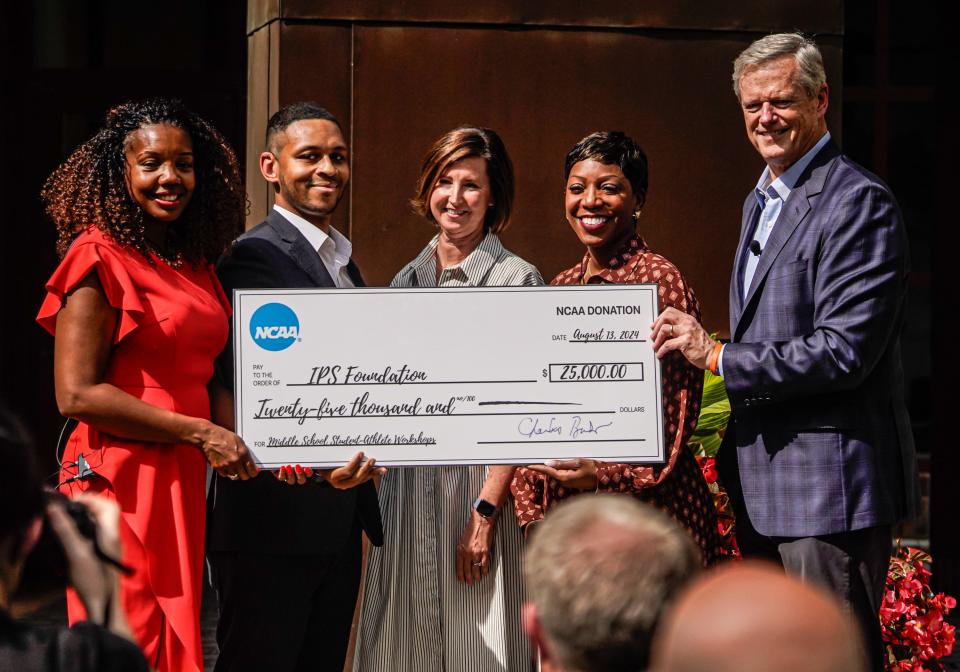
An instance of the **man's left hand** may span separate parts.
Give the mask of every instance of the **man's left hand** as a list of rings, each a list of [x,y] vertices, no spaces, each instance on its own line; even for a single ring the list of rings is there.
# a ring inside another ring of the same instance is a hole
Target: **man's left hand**
[[[679,350],[689,362],[701,369],[706,369],[709,356],[713,351],[717,344],[693,317],[672,307],[667,307],[651,326],[653,346],[657,358],[662,359],[668,352]]]

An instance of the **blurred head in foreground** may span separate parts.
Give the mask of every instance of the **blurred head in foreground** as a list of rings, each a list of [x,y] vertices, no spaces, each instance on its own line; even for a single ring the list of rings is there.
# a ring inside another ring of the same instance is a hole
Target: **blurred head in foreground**
[[[658,672],[768,672],[856,672],[865,670],[859,633],[854,625],[831,596],[784,574],[779,568],[759,562],[736,563],[706,575],[687,590],[666,615],[655,640],[652,669]]]
[[[571,672],[616,672],[646,668],[651,638],[663,608],[701,565],[699,554],[688,533],[661,512],[626,495],[580,496],[560,505],[534,528],[526,553],[524,570],[528,600],[524,607],[524,627],[533,644],[540,649],[544,670]]]
[[[44,506],[40,482],[25,432],[13,416],[0,405],[0,499],[0,510],[3,514],[0,518],[0,602],[5,604],[17,586],[24,561],[39,536]]]

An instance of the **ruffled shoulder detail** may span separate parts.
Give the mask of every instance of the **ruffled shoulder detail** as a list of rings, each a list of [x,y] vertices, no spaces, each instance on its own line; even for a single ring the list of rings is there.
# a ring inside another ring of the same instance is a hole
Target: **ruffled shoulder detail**
[[[130,275],[128,253],[98,230],[91,226],[77,238],[45,286],[47,293],[36,319],[38,323],[52,335],[56,334],[56,319],[66,297],[92,272],[96,272],[109,304],[119,311],[119,320],[114,340],[114,346],[138,327],[143,319],[145,311],[134,281]]]

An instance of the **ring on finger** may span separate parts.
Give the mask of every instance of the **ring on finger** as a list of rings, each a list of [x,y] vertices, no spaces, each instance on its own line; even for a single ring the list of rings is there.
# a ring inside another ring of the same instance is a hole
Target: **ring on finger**
[[[666,325],[669,326],[670,330],[668,334],[673,335],[674,331],[674,326],[671,324]]]

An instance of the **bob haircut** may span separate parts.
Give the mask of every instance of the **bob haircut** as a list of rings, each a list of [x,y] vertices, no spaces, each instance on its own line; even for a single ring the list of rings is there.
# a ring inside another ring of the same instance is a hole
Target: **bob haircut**
[[[437,140],[424,157],[416,187],[415,195],[410,202],[414,211],[432,223],[436,223],[429,206],[430,196],[439,179],[453,163],[471,157],[485,158],[488,178],[491,186],[493,205],[486,210],[484,225],[485,231],[499,233],[507,228],[514,198],[514,176],[512,163],[501,139],[493,130],[479,127],[461,126],[450,131]]]
[[[648,186],[648,162],[645,153],[635,141],[624,133],[619,131],[597,131],[583,138],[570,150],[565,159],[564,180],[568,179],[573,166],[577,163],[590,160],[606,165],[617,165],[629,182],[636,198],[641,206],[645,203]]]

